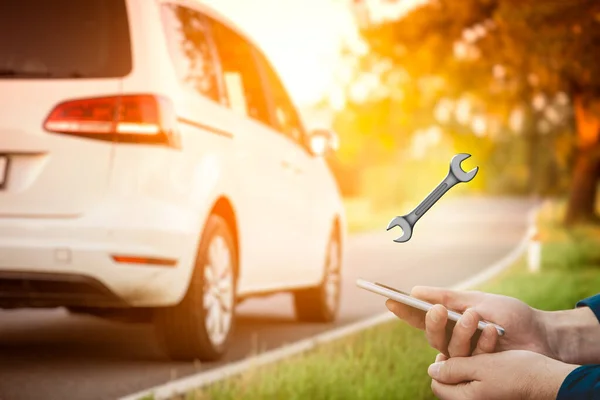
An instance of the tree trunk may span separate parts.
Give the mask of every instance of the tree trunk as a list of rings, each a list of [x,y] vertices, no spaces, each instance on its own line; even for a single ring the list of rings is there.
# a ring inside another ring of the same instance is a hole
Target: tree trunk
[[[595,149],[589,149],[578,154],[573,173],[572,185],[569,198],[565,220],[565,225],[573,225],[578,223],[594,221],[596,218],[595,213],[598,173],[600,169],[600,160],[597,154],[600,150],[600,145]]]
[[[537,129],[538,114],[528,106],[525,112],[525,121],[526,121],[524,129],[525,135],[525,141],[527,150],[526,161],[528,169],[527,186],[527,191],[529,195],[537,195],[538,193],[539,182],[538,159],[537,153],[539,150],[539,137]]]
[[[573,172],[573,178],[565,220],[566,226],[584,222],[597,221],[595,211],[597,192],[597,183],[600,171],[600,144],[598,140],[598,134],[600,130],[600,119],[592,112],[598,102],[585,101],[580,97],[576,97],[574,103],[575,118],[579,148]]]

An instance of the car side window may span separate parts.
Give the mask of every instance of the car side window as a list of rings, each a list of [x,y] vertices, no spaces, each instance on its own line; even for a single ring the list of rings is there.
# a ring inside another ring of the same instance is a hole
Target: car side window
[[[170,56],[175,67],[176,72],[181,82],[203,96],[217,102],[220,102],[219,75],[219,66],[212,46],[210,32],[210,25],[206,17],[199,12],[176,4],[164,4],[161,11],[163,23],[168,45]]]
[[[219,57],[223,78],[224,87],[229,108],[236,112],[270,126],[271,120],[266,99],[263,82],[254,57],[252,45],[235,32],[217,21],[211,20],[213,35]]]
[[[258,52],[257,56],[267,82],[270,96],[272,103],[272,109],[274,117],[275,128],[295,142],[303,146],[305,145],[305,131],[303,125],[296,108],[293,103],[284,85],[273,67],[264,55]]]

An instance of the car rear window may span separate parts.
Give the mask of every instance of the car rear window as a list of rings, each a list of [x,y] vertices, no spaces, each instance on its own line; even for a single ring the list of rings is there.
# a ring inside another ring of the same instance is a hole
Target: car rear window
[[[132,67],[130,39],[125,0],[0,0],[0,79],[23,78],[59,79],[70,78],[99,78],[122,77],[128,74]]]

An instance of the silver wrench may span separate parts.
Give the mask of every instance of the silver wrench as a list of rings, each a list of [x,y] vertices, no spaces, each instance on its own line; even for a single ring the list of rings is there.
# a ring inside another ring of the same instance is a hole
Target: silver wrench
[[[387,228],[388,231],[394,227],[398,226],[402,229],[403,233],[401,237],[394,239],[394,242],[400,243],[407,242],[411,238],[414,226],[419,219],[451,188],[457,184],[463,182],[469,182],[474,178],[478,171],[479,167],[476,167],[468,172],[463,171],[460,165],[463,161],[472,156],[466,153],[461,153],[454,156],[451,161],[449,171],[447,176],[415,209],[408,214],[403,216],[398,216],[392,219]]]

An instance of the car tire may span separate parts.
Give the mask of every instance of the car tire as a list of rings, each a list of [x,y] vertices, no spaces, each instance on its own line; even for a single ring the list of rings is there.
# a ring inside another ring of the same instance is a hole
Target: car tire
[[[294,303],[297,320],[305,322],[319,322],[323,323],[332,322],[336,317],[340,306],[341,284],[341,251],[340,236],[338,230],[334,229],[328,244],[324,269],[323,280],[318,286],[300,290],[294,292]]]
[[[232,233],[224,219],[217,215],[211,215],[208,219],[199,245],[195,264],[188,290],[180,303],[172,307],[160,308],[156,310],[155,323],[159,337],[170,359],[186,361],[190,360],[213,361],[220,359],[226,352],[234,329],[235,315],[236,272],[238,260],[237,251]]]

